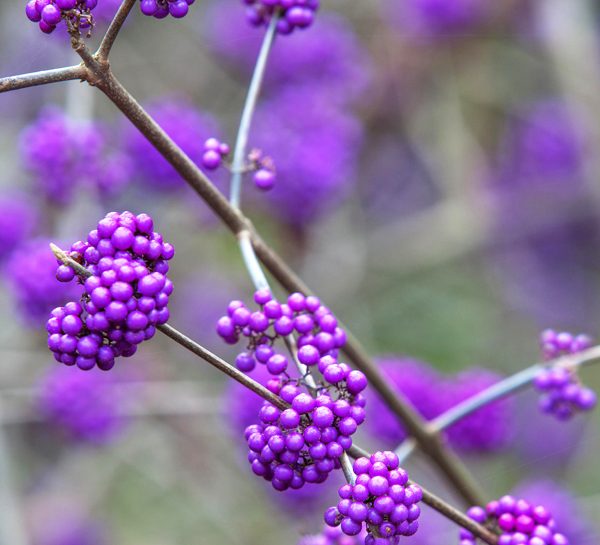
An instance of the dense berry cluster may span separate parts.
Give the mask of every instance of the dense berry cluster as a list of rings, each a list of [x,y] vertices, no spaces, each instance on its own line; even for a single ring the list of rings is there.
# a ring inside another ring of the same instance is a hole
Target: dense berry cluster
[[[254,295],[254,302],[260,306],[259,310],[252,311],[241,301],[234,300],[228,306],[227,315],[220,318],[217,324],[217,332],[228,344],[236,344],[242,336],[248,339],[247,350],[239,354],[235,363],[241,371],[248,372],[255,368],[257,362],[265,364],[272,375],[279,375],[285,372],[288,366],[288,358],[275,352],[273,345],[277,339],[297,333],[298,359],[302,364],[309,366],[318,366],[327,381],[333,384],[343,379],[344,371],[333,361],[339,349],[345,344],[346,338],[345,332],[338,326],[336,317],[315,297],[294,293],[289,296],[286,303],[280,303],[274,299],[269,290],[258,290]],[[323,356],[332,356],[329,360]]]
[[[314,20],[315,14],[319,6],[319,0],[241,0],[247,7],[246,15],[248,22],[254,26],[260,26],[268,24],[273,16],[279,16],[280,18],[277,23],[277,33],[285,35],[290,34],[296,29],[303,29],[311,26]]]
[[[84,373],[61,366],[50,368],[41,383],[38,404],[42,413],[47,420],[66,433],[71,439],[97,443],[105,443],[114,438],[122,428],[123,420],[119,417],[118,412],[121,400],[116,397],[112,375],[98,372]]]
[[[218,140],[217,138],[211,137],[204,142],[204,152],[202,158],[202,165],[209,170],[215,170],[220,166],[225,158],[229,155],[230,151],[229,145]]]
[[[70,256],[87,268],[91,275],[83,283],[84,291],[80,302],[71,302],[55,309],[47,323],[48,345],[57,360],[68,365],[75,365],[87,371],[96,365],[103,370],[112,369],[116,357],[134,355],[138,344],[153,337],[157,326],[166,323],[169,318],[168,302],[174,286],[166,276],[169,268],[167,261],[173,257],[174,249],[172,245],[163,241],[162,235],[153,231],[153,220],[149,215],[111,212],[88,234],[87,241],[79,241],[72,245]],[[69,282],[75,278],[74,270],[65,265],[60,265],[55,273],[60,282]]]
[[[408,473],[399,466],[399,459],[392,451],[375,452],[368,458],[359,458],[354,462],[353,469],[356,476],[356,483],[343,485],[339,490],[340,501],[336,507],[332,507],[327,510],[324,517],[326,524],[333,527],[341,526],[342,531],[349,536],[357,536],[366,526],[367,534],[365,545],[375,544],[378,539],[386,539],[388,543],[397,543],[399,536],[409,536],[415,534],[419,525],[420,508],[418,504],[422,498],[422,490],[416,485],[408,483]]]
[[[277,185],[269,193],[270,212],[277,215],[281,221],[299,230],[310,225],[342,202],[354,183],[358,157],[363,134],[361,126],[357,119],[320,89],[307,84],[288,86],[261,103],[258,107],[253,130],[253,144],[276,158],[278,178],[286,182]],[[311,104],[312,108],[298,108],[296,104]]]
[[[140,6],[141,12],[145,15],[154,17],[158,19],[162,19],[170,15],[175,18],[182,18],[186,16],[189,10],[189,6],[193,4],[196,0],[140,0]]]
[[[534,380],[535,387],[544,394],[540,400],[540,407],[543,412],[552,414],[560,420],[567,420],[580,411],[589,411],[595,407],[597,400],[596,394],[592,390],[581,385],[577,375],[577,367],[570,366],[567,361],[564,365],[560,364],[540,370]],[[592,346],[592,339],[586,335],[580,335],[574,336],[567,332],[558,332],[549,329],[541,333],[540,342],[544,356],[548,360],[567,355],[575,354]]]
[[[49,34],[53,32],[59,23],[64,19],[69,27],[69,28],[87,30],[93,26],[93,17],[91,12],[98,5],[98,0],[30,0],[26,5],[26,15],[33,22],[37,22],[42,32]]]
[[[292,406],[282,411],[266,402],[259,412],[260,424],[247,427],[244,434],[250,450],[248,457],[253,472],[271,483],[276,490],[299,489],[306,483],[323,483],[331,471],[340,467],[339,458],[352,444],[351,437],[364,420],[364,398],[360,393],[367,385],[362,373],[356,371],[349,373],[360,373],[355,380],[349,376],[344,387],[338,386],[330,392],[325,388],[315,399],[302,388],[288,380],[274,379],[266,386]]]
[[[517,499],[509,494],[489,503],[485,509],[481,507],[471,507],[467,513],[470,518],[481,524],[498,531],[500,535],[497,545],[569,545],[569,540],[562,534],[557,532],[556,524],[550,512],[543,505],[534,505],[522,499]],[[475,545],[476,539],[472,533],[465,529],[460,530],[460,545]]]

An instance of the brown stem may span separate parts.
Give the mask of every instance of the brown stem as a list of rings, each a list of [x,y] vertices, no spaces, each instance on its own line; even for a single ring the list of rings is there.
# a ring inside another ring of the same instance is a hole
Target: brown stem
[[[113,45],[125,21],[135,4],[137,0],[124,0],[117,12],[104,36],[98,49],[96,55],[101,60],[107,60]]]
[[[0,78],[0,93],[53,83],[61,82],[80,79],[85,81],[87,69],[82,65],[73,66],[54,69]]]

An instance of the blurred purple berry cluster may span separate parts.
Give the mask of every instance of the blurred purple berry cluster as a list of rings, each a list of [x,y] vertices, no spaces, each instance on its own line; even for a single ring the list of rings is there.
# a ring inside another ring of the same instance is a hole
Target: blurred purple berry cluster
[[[567,361],[564,365],[559,363],[551,367],[541,369],[536,376],[534,382],[535,387],[544,394],[540,400],[540,407],[543,412],[553,415],[560,420],[567,420],[571,418],[578,412],[591,410],[596,406],[597,397],[594,391],[589,388],[582,386],[577,374],[577,367],[570,365]],[[541,333],[540,342],[545,359],[549,360],[568,355],[576,354],[592,346],[592,339],[586,335],[580,335],[574,336],[567,332],[558,332],[548,329]]]
[[[87,373],[82,373],[75,369],[62,366],[49,368],[41,383],[38,404],[43,416],[74,440],[84,441],[99,444],[104,444],[115,438],[122,429],[123,421],[119,414],[119,410],[122,400],[116,395],[115,387],[118,383],[111,374],[102,373],[97,370]]]
[[[329,508],[324,515],[325,523],[332,527],[340,526],[343,533],[349,536],[356,536],[366,529],[365,545],[389,544],[397,545],[401,536],[412,536],[417,532],[419,525],[420,508],[418,504],[422,498],[422,491],[417,485],[409,484],[407,472],[399,466],[399,459],[392,451],[375,452],[370,458],[364,457],[356,459],[353,465],[353,470],[356,475],[356,483],[343,485],[338,492],[340,499],[336,507]]]
[[[537,545],[569,545],[569,540],[562,534],[557,531],[556,523],[549,510],[541,505],[534,505],[525,500],[506,495],[487,504],[486,508],[478,507],[472,507],[467,513],[469,517],[479,523],[496,530],[500,533],[498,545],[514,545],[518,544]],[[460,530],[460,545],[475,545],[476,539],[472,533],[464,528]]]
[[[154,336],[157,325],[165,324],[169,318],[168,304],[173,285],[166,275],[169,268],[168,262],[174,255],[173,245],[163,241],[162,235],[153,230],[153,219],[147,214],[135,215],[127,211],[123,213],[111,212],[88,235],[87,240],[74,243],[71,248],[70,257],[85,266],[91,275],[84,280],[79,279],[84,289],[80,302],[70,302],[53,310],[47,323],[48,345],[56,360],[67,365],[77,365],[80,369],[89,370],[96,365],[103,370],[110,370],[119,356],[129,357],[135,353],[138,345]],[[75,273],[68,265],[60,265],[56,273],[58,281],[69,282],[75,278]]]
[[[474,395],[501,380],[501,376],[491,370],[473,368],[453,377],[442,376],[432,367],[425,363],[416,360],[396,358],[379,359],[380,368],[392,386],[427,420],[431,420],[462,401]],[[451,445],[464,452],[482,453],[498,451],[507,445],[511,435],[511,400],[502,400],[488,404],[446,429],[446,435]],[[390,446],[396,446],[407,437],[406,431],[381,398],[371,391],[369,397],[369,424],[366,430]]]

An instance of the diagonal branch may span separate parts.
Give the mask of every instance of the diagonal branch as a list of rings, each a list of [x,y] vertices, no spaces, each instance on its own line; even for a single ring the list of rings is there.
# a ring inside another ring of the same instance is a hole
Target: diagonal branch
[[[81,80],[86,80],[87,71],[84,65],[76,65],[67,67],[59,68],[0,78],[0,93],[37,86],[54,83],[80,79]]]
[[[107,60],[113,45],[125,21],[135,4],[137,0],[123,0],[123,1],[104,36],[98,49],[96,55],[98,59],[105,61]]]

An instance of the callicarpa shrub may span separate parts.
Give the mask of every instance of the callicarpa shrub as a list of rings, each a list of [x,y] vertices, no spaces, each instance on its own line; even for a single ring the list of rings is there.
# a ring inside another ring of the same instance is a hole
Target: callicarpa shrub
[[[333,472],[346,481],[338,489],[338,501],[322,514],[325,525],[321,535],[303,538],[305,545],[395,545],[419,532],[421,505],[427,505],[460,527],[458,545],[578,545],[563,532],[546,506],[508,495],[490,502],[453,449],[491,453],[504,446],[515,417],[502,399],[532,383],[544,392],[543,408],[562,419],[593,407],[596,395],[580,386],[577,373],[582,366],[599,358],[600,350],[586,337],[546,331],[542,337],[545,361],[504,379],[492,372],[477,368],[446,378],[427,365],[413,360],[373,362],[356,338],[268,244],[241,210],[241,193],[250,178],[259,189],[270,189],[268,209],[295,230],[304,230],[342,201],[353,181],[364,128],[347,108],[348,98],[336,101],[322,90],[330,80],[354,77],[348,66],[330,66],[306,79],[281,67],[266,101],[258,102],[271,51],[312,25],[319,9],[319,0],[244,0],[238,8],[262,40],[235,139],[221,134],[215,121],[190,102],[174,98],[158,99],[146,111],[119,81],[108,62],[116,40],[134,6],[156,19],[185,17],[193,0],[124,0],[95,54],[83,39],[94,31],[94,10],[102,0],[32,0],[25,4],[26,16],[46,34],[63,25],[82,64],[55,70],[0,79],[2,91],[67,80],[82,80],[103,93],[134,125],[125,136],[125,145],[136,176],[156,201],[187,183],[235,236],[254,291],[251,305],[241,300],[249,294],[240,292],[217,321],[216,333],[227,345],[242,345],[233,365],[170,325],[169,300],[175,286],[168,273],[175,250],[154,227],[153,218],[147,213],[108,212],[83,239],[61,249],[53,243],[47,251],[52,278],[27,255],[21,262],[16,254],[11,261],[15,285],[23,284],[22,307],[50,314],[46,323],[48,347],[61,366],[47,381],[42,401],[48,417],[77,437],[99,442],[111,436],[114,420],[101,388],[118,358],[134,356],[139,345],[161,333],[232,378],[245,391],[228,407],[236,442],[247,447],[248,471],[268,482],[277,493],[289,494],[308,486],[326,495]],[[48,198],[67,203],[79,170],[96,169],[105,145],[94,122],[76,125],[60,112],[45,110],[22,138],[22,158]],[[319,52],[332,50],[331,63],[348,62],[344,51],[360,51],[343,27],[335,24],[311,29],[306,57],[292,59],[298,71],[321,60]],[[433,1],[411,2],[432,29],[464,29],[479,21],[479,2],[472,0],[449,7]],[[475,506],[464,512],[412,480],[403,466],[418,447],[464,504]],[[372,441],[378,445],[391,441],[393,450],[368,451],[357,444],[356,434],[367,419],[367,399],[372,400]],[[224,165],[232,171],[228,196],[208,176]],[[55,287],[72,287],[74,295],[64,296]],[[45,304],[60,296],[59,305],[51,312]],[[263,265],[277,285],[271,286]]]

